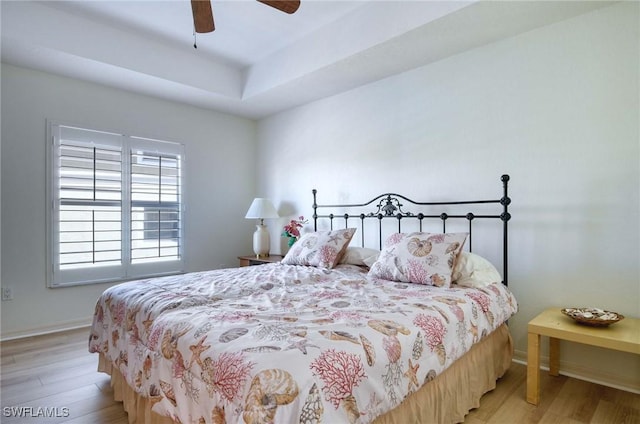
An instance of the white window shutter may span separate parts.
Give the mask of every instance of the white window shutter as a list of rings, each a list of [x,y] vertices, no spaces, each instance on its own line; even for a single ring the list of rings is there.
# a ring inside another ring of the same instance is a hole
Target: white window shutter
[[[182,146],[178,144],[131,137],[55,124],[51,124],[52,144],[50,156],[50,195],[51,201],[49,254],[52,271],[50,282],[52,287],[93,282],[114,281],[143,276],[183,271],[182,224]]]

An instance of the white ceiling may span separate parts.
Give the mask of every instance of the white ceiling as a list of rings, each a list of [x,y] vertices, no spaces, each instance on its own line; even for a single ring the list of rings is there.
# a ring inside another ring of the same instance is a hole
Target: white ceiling
[[[2,19],[2,62],[46,71],[136,92],[256,119],[430,63],[460,52],[605,6],[612,2],[580,1],[362,1],[302,0],[299,10],[290,16],[253,0],[211,1],[216,28],[213,33],[197,35],[195,48],[190,1],[4,1],[0,3]]]

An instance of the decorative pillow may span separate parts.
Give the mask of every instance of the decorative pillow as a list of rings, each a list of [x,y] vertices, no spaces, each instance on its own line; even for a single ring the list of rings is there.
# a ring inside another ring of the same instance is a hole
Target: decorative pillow
[[[349,246],[346,250],[345,254],[339,262],[345,264],[350,264],[360,266],[365,266],[369,267],[378,259],[380,252],[379,250],[375,249],[360,247],[353,247]]]
[[[369,275],[373,277],[387,280],[432,285],[440,287],[449,287],[451,282],[451,274],[457,257],[467,237],[468,233],[450,233],[440,234],[415,232],[407,234],[403,233],[392,234],[386,241],[385,245],[378,259],[371,267]]]
[[[461,252],[458,257],[452,275],[453,282],[460,286],[473,287],[478,288],[486,286],[495,282],[501,282],[502,279],[500,274],[493,264],[481,256],[470,252]]]
[[[347,228],[347,229],[306,233],[293,245],[281,262],[285,264],[313,266],[325,268],[332,268],[338,264],[344,253],[356,230],[355,228]]]

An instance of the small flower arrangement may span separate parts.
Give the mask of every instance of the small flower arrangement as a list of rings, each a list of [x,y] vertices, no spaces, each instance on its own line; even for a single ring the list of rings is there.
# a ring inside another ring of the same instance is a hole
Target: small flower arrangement
[[[299,216],[298,219],[292,219],[289,223],[284,226],[283,230],[282,237],[288,237],[288,246],[290,247],[299,239],[300,235],[300,228],[309,221],[305,220],[304,216]]]

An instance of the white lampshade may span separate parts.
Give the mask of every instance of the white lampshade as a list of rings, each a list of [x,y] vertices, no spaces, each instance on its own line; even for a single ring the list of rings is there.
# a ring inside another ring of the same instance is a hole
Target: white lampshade
[[[278,215],[271,201],[265,198],[255,198],[245,216],[248,219],[260,219],[260,223],[256,225],[256,230],[253,236],[253,249],[257,257],[268,256],[270,247],[270,238],[269,233],[263,223],[264,218],[277,218]]]
[[[278,215],[273,205],[269,199],[263,198],[255,198],[249,208],[244,218],[252,219],[278,218]]]

